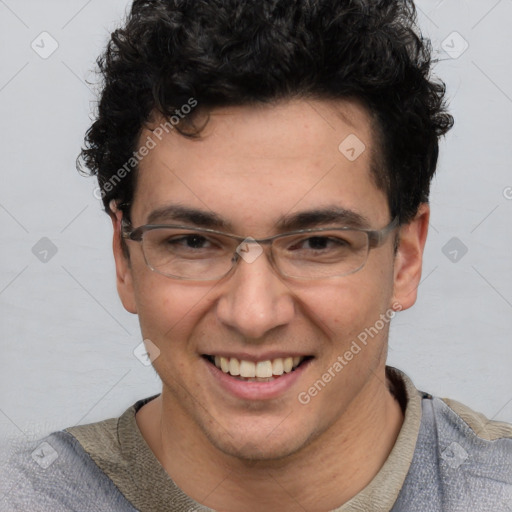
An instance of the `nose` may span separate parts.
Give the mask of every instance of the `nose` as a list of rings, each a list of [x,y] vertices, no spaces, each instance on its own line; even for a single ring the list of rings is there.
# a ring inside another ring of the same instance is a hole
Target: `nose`
[[[295,307],[292,293],[288,287],[273,269],[265,253],[261,253],[257,258],[240,258],[232,273],[227,279],[222,290],[222,294],[217,304],[217,316],[220,322],[234,330],[247,339],[260,339],[273,330],[287,324],[293,319],[295,312]]]

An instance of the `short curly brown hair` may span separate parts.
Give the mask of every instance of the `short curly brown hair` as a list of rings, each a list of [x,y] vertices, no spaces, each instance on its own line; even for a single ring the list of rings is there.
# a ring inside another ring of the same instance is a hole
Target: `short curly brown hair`
[[[422,202],[428,201],[430,183],[436,168],[439,150],[438,139],[452,127],[454,118],[446,112],[444,83],[431,78],[432,59],[430,42],[422,37],[416,25],[416,9],[410,0],[135,0],[124,26],[113,32],[105,53],[97,60],[103,81],[97,117],[87,133],[78,166],[98,178],[105,210],[112,198],[129,205],[136,185],[136,169],[111,186],[105,187],[133,155],[138,146],[141,130],[156,111],[168,119],[193,97],[203,111],[222,106],[264,103],[292,97],[331,99],[355,98],[363,102],[375,121],[380,150],[379,163],[372,171],[377,183],[387,194],[391,213],[403,223],[413,218]],[[201,136],[197,130],[184,136]]]

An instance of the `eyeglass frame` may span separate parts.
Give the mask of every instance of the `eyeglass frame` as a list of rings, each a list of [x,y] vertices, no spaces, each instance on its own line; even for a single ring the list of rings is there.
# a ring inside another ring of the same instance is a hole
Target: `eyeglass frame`
[[[400,226],[399,217],[395,216],[387,225],[378,230],[362,228],[340,227],[308,228],[275,235],[261,239],[255,239],[251,237],[245,237],[208,228],[203,228],[192,226],[168,224],[147,224],[133,228],[130,222],[123,217],[121,221],[121,235],[123,239],[129,240],[141,243],[141,247],[146,265],[154,272],[172,279],[192,281],[218,281],[229,275],[240,261],[241,257],[237,249],[243,243],[266,245],[270,244],[270,253],[267,257],[272,267],[280,275],[284,277],[299,280],[305,280],[324,279],[336,277],[342,277],[353,274],[361,270],[366,264],[371,249],[379,247],[393,230]],[[230,269],[223,275],[209,279],[201,279],[184,277],[166,274],[153,267],[148,261],[142,245],[144,233],[153,230],[166,228],[177,229],[222,236],[238,241],[239,243],[232,256]],[[289,236],[311,233],[319,233],[329,231],[356,231],[366,233],[368,238],[367,256],[361,266],[350,272],[339,275],[313,278],[290,276],[282,272],[276,263],[272,251],[272,244],[274,240]]]

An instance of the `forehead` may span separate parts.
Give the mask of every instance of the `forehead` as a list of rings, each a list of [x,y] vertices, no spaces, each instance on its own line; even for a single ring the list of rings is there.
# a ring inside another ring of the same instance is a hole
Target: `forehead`
[[[236,229],[241,228],[267,229],[285,215],[328,207],[344,208],[376,221],[387,220],[387,203],[384,192],[376,187],[371,170],[378,149],[373,134],[371,117],[361,104],[350,101],[324,101],[308,99],[288,101],[270,105],[219,108],[212,111],[199,139],[187,139],[174,130],[156,137],[159,132],[145,129],[140,138],[141,145],[152,138],[155,146],[140,163],[132,213],[134,223],[144,223],[154,210],[170,204],[210,212],[225,220]]]

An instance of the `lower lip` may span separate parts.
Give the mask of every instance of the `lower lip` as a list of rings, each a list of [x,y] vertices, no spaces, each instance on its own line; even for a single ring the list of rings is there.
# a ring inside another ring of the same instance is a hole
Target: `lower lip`
[[[209,372],[222,388],[239,399],[250,400],[268,400],[276,398],[288,391],[301,376],[309,365],[311,361],[311,358],[304,362],[292,372],[286,373],[271,381],[265,382],[253,382],[240,380],[223,372],[210,362],[203,358],[204,363],[207,367]]]

